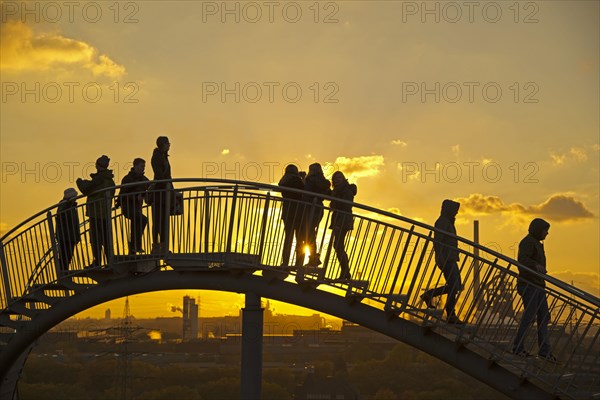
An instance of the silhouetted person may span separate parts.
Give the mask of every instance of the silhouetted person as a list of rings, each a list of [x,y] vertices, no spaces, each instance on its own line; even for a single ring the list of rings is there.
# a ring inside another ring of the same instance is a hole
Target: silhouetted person
[[[429,308],[436,308],[432,303],[433,298],[447,293],[447,297],[445,308],[448,323],[455,324],[464,324],[455,313],[455,307],[460,289],[462,285],[458,264],[459,259],[458,244],[457,238],[441,232],[446,232],[456,236],[455,221],[456,216],[460,207],[460,203],[447,199],[442,202],[441,210],[441,214],[435,223],[435,228],[439,229],[434,234],[434,249],[436,265],[441,269],[446,282],[443,286],[428,290],[420,296]]]
[[[91,180],[85,180],[78,178],[76,183],[80,191],[87,196],[86,207],[86,215],[88,216],[90,225],[89,229],[93,258],[93,263],[87,267],[98,266],[102,264],[102,249],[107,259],[112,253],[112,245],[110,242],[111,216],[110,214],[111,210],[112,198],[115,192],[115,184],[112,170],[108,169],[110,160],[105,154],[96,160],[96,165],[97,173],[91,174]],[[113,188],[109,190],[102,189]]]
[[[170,212],[167,206],[167,196],[171,196],[173,186],[172,182],[155,183],[154,188],[157,192],[153,193],[152,207],[153,227],[153,246],[152,253],[157,252],[161,253],[168,250],[168,228]],[[151,163],[154,174],[154,180],[161,180],[172,179],[168,152],[170,148],[170,143],[168,137],[164,136],[159,136],[156,141],[156,147],[153,152]]]
[[[556,362],[556,358],[552,354],[549,342],[547,326],[550,320],[550,314],[545,292],[545,279],[538,274],[546,274],[546,259],[544,247],[542,242],[548,235],[550,224],[542,219],[536,218],[529,224],[528,235],[519,242],[518,257],[518,262],[524,266],[518,265],[519,275],[517,283],[517,291],[523,300],[524,310],[514,342],[512,350],[514,354],[524,357],[531,356],[524,347],[524,338],[529,327],[533,324],[534,319],[537,323],[537,338],[539,349],[539,356],[549,361]]]
[[[348,232],[353,229],[353,224],[352,205],[339,201],[333,200],[329,203],[332,210],[332,217],[330,227],[332,234],[333,247],[341,267],[341,273],[339,279],[351,279],[348,256],[345,250],[345,239]],[[332,176],[333,190],[331,195],[336,198],[352,202],[357,192],[357,188],[355,184],[350,184],[347,180],[342,172],[336,171]]]
[[[306,206],[305,218],[306,236],[305,240],[310,252],[309,260],[307,266],[317,266],[321,264],[320,256],[317,252],[317,247],[316,240],[318,228],[324,214],[323,204],[323,200],[320,196],[304,195],[303,200],[310,205]],[[331,195],[331,183],[325,177],[320,163],[314,163],[309,166],[308,174],[305,179],[304,189],[315,194],[326,195]]]
[[[75,199],[77,196],[77,191],[73,188],[69,188],[64,191],[64,197],[59,203],[56,216],[56,236],[59,254],[58,255],[58,277],[65,276],[68,272],[69,266],[73,257],[76,245],[81,241],[79,225],[79,219],[77,211],[77,203]]]
[[[117,200],[117,206],[121,206],[123,216],[131,221],[131,238],[129,242],[129,254],[135,255],[136,253],[145,251],[142,247],[142,239],[143,233],[148,223],[148,217],[143,214],[143,203],[149,184],[148,178],[144,175],[146,162],[140,158],[136,158],[133,162],[133,166],[127,175],[121,181],[121,185],[138,183],[134,185],[121,188]]]
[[[289,266],[291,251],[294,236],[296,240],[296,254],[295,267],[302,266],[304,257],[303,242],[303,207],[300,203],[302,199],[302,194],[282,189],[282,195],[283,201],[281,219],[283,220],[285,233],[284,238],[282,257],[282,266]],[[301,190],[304,189],[304,183],[296,166],[291,164],[286,167],[284,175],[279,182],[279,186],[283,188],[292,188]]]

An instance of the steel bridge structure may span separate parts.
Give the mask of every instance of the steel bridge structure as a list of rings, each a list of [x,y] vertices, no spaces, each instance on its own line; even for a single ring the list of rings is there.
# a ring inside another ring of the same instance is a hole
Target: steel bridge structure
[[[151,192],[168,211],[178,201],[180,215],[170,216],[165,228],[168,244],[152,251],[153,207],[142,206],[149,223],[142,237],[147,254],[128,254],[133,222],[112,206],[115,199],[106,194],[103,201],[111,227],[107,235],[110,245],[99,264],[89,268],[93,252],[83,198],[76,210],[79,216],[81,237],[68,271],[61,270],[59,261],[61,232],[57,232],[57,205],[43,210],[9,231],[0,241],[0,400],[18,400],[17,382],[35,340],[65,319],[103,302],[134,294],[174,289],[199,289],[246,293],[246,306],[243,311],[241,393],[242,399],[260,399],[262,354],[261,341],[252,339],[262,334],[261,296],[327,313],[378,331],[438,358],[512,398],[533,399],[600,399],[600,299],[550,276],[531,271],[545,280],[545,291],[551,313],[549,328],[551,346],[560,363],[552,363],[537,357],[521,358],[510,352],[523,308],[521,297],[515,294],[518,261],[459,236],[459,266],[462,283],[456,310],[465,324],[447,324],[440,303],[436,309],[427,308],[419,298],[425,289],[444,284],[444,279],[435,263],[433,248],[435,228],[399,215],[352,202],[354,227],[344,242],[349,257],[351,279],[340,279],[341,269],[334,250],[329,227],[332,215],[328,196],[322,196],[324,216],[317,230],[317,251],[321,256],[321,266],[304,266],[307,260],[296,260],[292,250],[292,265],[282,265],[285,229],[281,218],[284,201],[279,187],[261,183],[211,179],[175,179],[166,183],[176,188]],[[306,219],[320,210],[320,202],[293,200]],[[536,349],[535,326],[526,338],[526,349]],[[149,196],[144,192],[129,196]]]

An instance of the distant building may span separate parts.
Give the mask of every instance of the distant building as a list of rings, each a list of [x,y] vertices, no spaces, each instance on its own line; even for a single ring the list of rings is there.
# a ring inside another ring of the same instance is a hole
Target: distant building
[[[110,320],[111,318],[111,311],[110,309],[106,309],[105,311],[105,315],[104,319],[106,320]]]
[[[196,300],[186,295],[183,299],[183,322],[182,341],[187,341],[194,340],[198,339],[199,326],[198,325],[199,310],[199,306],[196,302]]]

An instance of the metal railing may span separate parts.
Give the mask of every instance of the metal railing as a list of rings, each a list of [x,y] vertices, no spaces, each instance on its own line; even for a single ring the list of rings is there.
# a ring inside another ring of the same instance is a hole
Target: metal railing
[[[281,188],[267,184],[205,179],[177,179],[172,181],[178,188],[129,193],[121,198],[121,203],[137,202],[138,217],[113,207],[113,198],[103,198],[106,219],[110,224],[105,251],[93,270],[139,261],[157,261],[165,268],[195,268],[194,262],[202,259],[209,268],[248,268],[252,273],[265,275],[272,271],[290,272],[300,284],[311,285],[365,302],[389,314],[431,327],[440,334],[448,336],[488,358],[541,385],[549,392],[568,397],[589,397],[600,392],[600,299],[547,275],[531,272],[546,281],[545,290],[551,314],[549,329],[551,346],[560,363],[550,363],[534,358],[519,358],[510,353],[523,308],[521,297],[515,291],[518,273],[517,261],[458,236],[459,266],[462,285],[455,310],[466,325],[446,324],[441,311],[428,309],[419,300],[424,290],[444,284],[444,279],[435,264],[433,241],[436,229],[428,225],[364,205],[353,203],[354,211],[344,217],[354,219],[354,229],[347,235],[344,246],[349,256],[351,280],[338,279],[342,271],[333,244],[330,226],[333,212],[329,205],[322,206],[324,214],[317,231],[316,244],[322,263],[318,268],[301,266],[308,262],[308,255],[302,260],[296,260],[295,244],[291,252],[290,265],[283,265],[285,229],[282,219],[284,201],[296,204],[298,222],[302,222],[320,206],[315,202],[284,200],[281,196]],[[82,273],[94,260],[94,247],[90,237],[93,222],[86,215],[86,204],[80,204],[73,210],[82,222],[78,230],[81,240],[76,246],[67,272],[60,269],[65,232],[57,232],[57,205],[42,211],[8,232],[0,241],[0,308],[5,311],[25,296],[67,277],[81,284],[94,285],[95,281]],[[148,221],[138,244],[146,253],[130,253],[133,232],[140,220]],[[535,326],[531,328],[525,342],[526,349],[536,348]],[[157,234],[168,238],[162,247],[155,244]],[[141,203],[143,197],[154,199],[152,207]],[[327,203],[332,197],[320,196]],[[305,193],[285,188],[290,192]]]

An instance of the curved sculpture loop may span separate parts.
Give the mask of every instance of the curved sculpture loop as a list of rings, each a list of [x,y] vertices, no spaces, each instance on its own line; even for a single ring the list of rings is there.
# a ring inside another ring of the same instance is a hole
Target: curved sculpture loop
[[[131,201],[145,197],[154,202],[141,210],[149,222],[139,244],[147,253],[130,252],[137,220],[113,207],[113,198],[105,197],[109,228],[103,252],[90,239],[90,221],[85,215],[85,204],[78,205],[81,240],[76,246],[68,271],[61,267],[61,232],[57,232],[57,207],[53,206],[33,216],[6,234],[0,241],[0,373],[2,377],[2,398],[11,398],[22,366],[35,339],[61,321],[91,306],[129,294],[178,288],[196,288],[250,292],[311,308],[354,321],[412,345],[451,364],[512,397],[560,398],[593,398],[600,395],[600,299],[546,275],[540,275],[546,282],[545,292],[551,309],[550,336],[552,348],[560,363],[551,363],[535,358],[521,358],[509,353],[523,305],[515,291],[517,272],[515,260],[459,237],[460,271],[463,284],[456,309],[465,325],[446,324],[440,305],[430,310],[419,300],[423,291],[444,282],[433,258],[433,227],[401,216],[360,204],[354,204],[354,228],[346,239],[345,247],[350,261],[350,279],[340,279],[341,269],[333,248],[329,226],[332,213],[327,205],[317,232],[316,245],[322,264],[305,266],[309,256],[283,264],[284,228],[281,218],[283,201],[278,187],[261,183],[207,179],[174,179],[175,190],[128,194]],[[297,202],[298,218],[310,218],[318,209],[318,203]],[[159,247],[151,239],[158,230],[167,240]],[[527,346],[535,341],[535,329],[531,329]],[[300,258],[303,252],[290,252]]]

